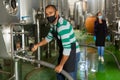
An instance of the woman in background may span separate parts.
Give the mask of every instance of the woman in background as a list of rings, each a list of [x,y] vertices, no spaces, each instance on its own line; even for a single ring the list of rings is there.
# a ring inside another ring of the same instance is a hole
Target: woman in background
[[[107,37],[107,39],[110,40],[110,36],[107,36],[107,27],[105,19],[104,21],[103,18],[102,14],[103,13],[99,12],[96,14],[97,18],[94,25],[94,37],[95,45],[97,46],[98,50],[98,59],[102,61],[103,63],[104,61],[104,53],[105,41],[106,35]]]

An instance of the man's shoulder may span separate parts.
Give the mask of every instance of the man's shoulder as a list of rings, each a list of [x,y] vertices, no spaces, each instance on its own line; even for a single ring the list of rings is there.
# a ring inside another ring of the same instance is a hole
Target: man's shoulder
[[[58,22],[61,26],[63,24],[64,20],[62,17],[60,17]]]
[[[63,19],[65,18],[60,17],[58,23],[61,25],[63,25],[67,23],[67,20]]]

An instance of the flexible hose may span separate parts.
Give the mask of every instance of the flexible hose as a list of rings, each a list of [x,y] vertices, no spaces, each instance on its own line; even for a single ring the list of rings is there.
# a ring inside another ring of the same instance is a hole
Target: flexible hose
[[[55,67],[56,66],[52,64],[44,61],[40,60],[31,59],[17,55],[14,55],[16,59],[17,58],[22,59],[28,61],[40,64],[49,68],[54,69]],[[61,73],[62,74],[69,80],[73,80],[73,79],[66,71],[62,70]]]

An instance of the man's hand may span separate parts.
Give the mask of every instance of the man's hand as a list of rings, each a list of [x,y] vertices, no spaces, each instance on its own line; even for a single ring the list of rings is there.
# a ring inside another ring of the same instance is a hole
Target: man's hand
[[[36,45],[35,44],[31,50],[33,52],[37,50],[38,46]]]
[[[62,60],[61,58],[60,64],[55,67],[55,71],[59,73],[61,72],[65,63],[68,59],[69,56],[67,56],[63,55]]]
[[[55,71],[58,73],[60,73],[62,71],[63,67],[62,65],[59,65],[55,67]]]

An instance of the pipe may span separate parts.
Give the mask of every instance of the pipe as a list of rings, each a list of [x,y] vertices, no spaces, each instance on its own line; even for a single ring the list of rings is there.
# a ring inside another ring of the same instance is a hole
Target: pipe
[[[15,80],[19,80],[19,76],[17,75],[19,75],[18,70],[18,60],[20,59],[15,59]]]
[[[25,47],[25,34],[22,34],[22,48],[24,51]],[[22,33],[24,33],[25,32],[24,27],[23,25],[22,27]]]
[[[39,19],[37,19],[37,41],[39,44],[40,40],[41,37],[40,34],[41,36],[40,31]],[[41,48],[39,46],[38,49],[37,55],[38,55],[37,59],[40,60]],[[38,67],[40,67],[40,64],[38,64]]]
[[[14,49],[13,45],[14,47],[13,41],[14,43],[13,38],[13,25],[11,23],[10,28],[10,32],[11,44],[10,43],[11,47],[11,56],[13,59],[13,53]]]
[[[5,72],[7,71],[0,70],[0,73],[6,74],[10,74],[10,72]]]

